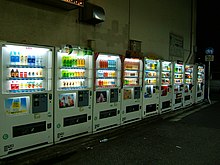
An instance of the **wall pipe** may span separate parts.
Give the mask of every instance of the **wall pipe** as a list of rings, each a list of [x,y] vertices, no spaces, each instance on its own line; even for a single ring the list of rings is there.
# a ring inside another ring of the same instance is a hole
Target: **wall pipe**
[[[197,5],[196,0],[191,0],[191,23],[190,38],[190,50],[189,54],[184,62],[187,63],[189,63],[193,56],[195,51],[196,39],[196,27],[197,13],[196,15]]]

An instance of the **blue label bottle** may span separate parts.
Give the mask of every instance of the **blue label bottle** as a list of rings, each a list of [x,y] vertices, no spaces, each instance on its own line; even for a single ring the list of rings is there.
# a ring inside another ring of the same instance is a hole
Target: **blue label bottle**
[[[31,65],[32,61],[31,55],[28,55],[28,61],[27,59],[28,65]]]
[[[11,65],[15,65],[15,57],[12,51],[10,53],[10,63]]]

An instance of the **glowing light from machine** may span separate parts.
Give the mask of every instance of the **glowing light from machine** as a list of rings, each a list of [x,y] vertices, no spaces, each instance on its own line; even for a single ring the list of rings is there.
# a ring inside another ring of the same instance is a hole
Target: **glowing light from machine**
[[[71,4],[77,5],[83,7],[84,7],[84,0],[61,0],[61,1]]]
[[[126,58],[125,61],[128,62],[139,62],[139,59],[129,58],[130,59]]]
[[[107,55],[101,54],[98,56],[98,59],[106,60],[110,59],[112,60],[116,60],[120,57],[111,55],[105,54]]]

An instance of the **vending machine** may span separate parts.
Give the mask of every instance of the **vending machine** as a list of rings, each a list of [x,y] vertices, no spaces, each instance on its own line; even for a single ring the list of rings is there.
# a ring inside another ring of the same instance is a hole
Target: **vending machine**
[[[53,55],[54,49],[51,47],[32,45],[27,45],[2,42],[0,50],[0,66],[1,70],[0,93],[0,103],[1,107],[0,112],[0,158],[7,157],[53,144],[53,77]]]
[[[103,53],[96,53],[95,56],[95,72],[94,77],[95,75],[94,83],[95,87],[94,88],[94,94],[93,117],[93,133],[98,132],[115,127],[120,126],[120,113],[121,91],[121,57],[122,56],[118,55]]]
[[[145,117],[146,117],[159,114],[159,92],[160,84],[159,80],[160,74],[160,61],[146,58],[144,58],[144,74],[143,79],[144,77],[143,88],[143,104],[142,116]]]
[[[205,82],[205,65],[201,64],[196,64],[195,67],[196,67],[195,72],[195,77],[196,81],[195,86],[196,90],[195,88],[195,103],[196,103],[200,102],[204,100]]]
[[[193,104],[194,102],[194,92],[195,94],[194,89],[195,89],[194,84],[194,65],[186,64],[185,65],[185,71],[184,86],[184,95],[183,99],[184,97],[183,107],[189,106]]]
[[[141,108],[142,110],[142,80],[143,60],[140,58],[122,58],[122,70],[123,76],[122,74],[123,79],[122,81],[121,110],[121,124],[125,124],[133,122],[141,119],[142,117],[142,113]]]
[[[87,135],[92,133],[92,113],[93,91],[93,51],[88,49],[77,47],[72,46],[68,45],[57,49],[56,53],[57,52],[55,60],[55,91],[54,118],[54,135],[55,143],[63,142],[72,139]]]
[[[184,87],[184,64],[180,62],[181,63],[174,63],[173,68],[174,68],[173,75],[173,95],[172,106],[173,110],[176,110],[183,107],[183,103]]]
[[[172,76],[173,71],[172,62],[168,61],[165,61],[161,60],[160,62],[161,66],[160,81],[160,91],[161,89],[160,96],[160,113],[163,113],[168,112],[172,110],[172,100],[173,96],[172,79],[173,74]]]

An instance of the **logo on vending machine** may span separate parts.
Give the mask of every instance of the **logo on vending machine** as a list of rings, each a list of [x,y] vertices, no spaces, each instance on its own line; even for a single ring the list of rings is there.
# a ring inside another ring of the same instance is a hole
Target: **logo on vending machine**
[[[1,137],[5,140],[7,140],[9,136],[8,134],[5,134]]]

